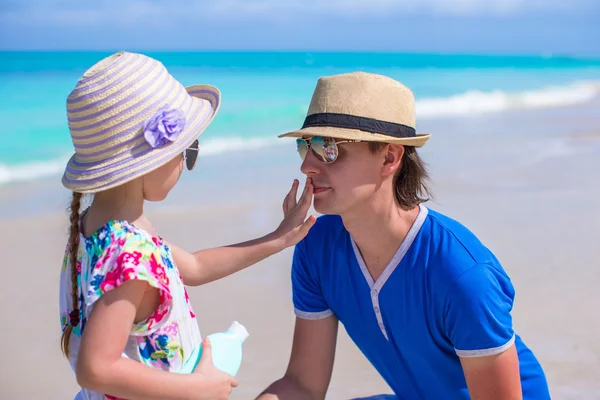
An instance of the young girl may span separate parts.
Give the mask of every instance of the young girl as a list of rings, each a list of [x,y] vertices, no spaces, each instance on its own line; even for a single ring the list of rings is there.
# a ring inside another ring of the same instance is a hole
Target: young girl
[[[296,202],[297,180],[284,201],[284,220],[274,232],[264,237],[229,247],[204,250],[191,254],[163,240],[155,231],[143,212],[144,201],[162,201],[177,182],[185,165],[190,171],[195,163],[198,151],[198,137],[214,117],[219,107],[220,92],[212,86],[198,85],[185,88],[171,76],[160,62],[140,54],[121,52],[104,59],[85,72],[67,99],[67,113],[75,154],[67,164],[62,183],[73,192],[70,221],[70,232],[61,273],[60,290],[60,310],[63,333],[62,347],[82,388],[76,399],[226,399],[237,383],[235,379],[216,369],[212,364],[210,343],[205,340],[203,357],[193,374],[178,373],[194,349],[201,344],[201,336],[184,285],[200,285],[234,273],[300,241],[314,223],[314,217],[305,218],[312,199],[312,186],[308,181],[300,200]],[[90,207],[80,213],[82,194],[94,194]]]

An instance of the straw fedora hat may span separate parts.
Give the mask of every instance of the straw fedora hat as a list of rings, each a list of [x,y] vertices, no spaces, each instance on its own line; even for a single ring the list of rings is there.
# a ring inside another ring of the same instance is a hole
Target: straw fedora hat
[[[169,74],[163,64],[156,60],[141,54],[125,52],[118,52],[98,62],[85,72],[67,98],[67,117],[75,153],[68,162],[62,178],[62,184],[70,190],[81,193],[93,193],[118,186],[141,176],[169,162],[193,143],[213,119],[220,105],[220,92],[216,87],[205,85],[183,86]]]
[[[302,129],[280,135],[277,137],[300,137],[323,136],[344,139],[392,143],[420,147],[430,138],[430,134],[416,134],[415,98],[410,89],[397,81],[385,76],[362,72],[354,72],[319,78]]]

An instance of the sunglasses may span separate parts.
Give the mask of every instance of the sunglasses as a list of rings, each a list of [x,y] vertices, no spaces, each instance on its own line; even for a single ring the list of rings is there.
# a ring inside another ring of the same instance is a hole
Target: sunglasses
[[[197,139],[184,151],[183,155],[184,161],[187,169],[190,171],[194,168],[195,165],[198,157],[199,149],[199,142]]]
[[[318,160],[326,164],[330,164],[336,161],[339,153],[338,144],[360,142],[360,140],[354,140],[336,141],[334,138],[328,137],[315,136],[307,139],[298,138],[296,141],[297,146],[297,150],[302,160],[306,159],[309,147]]]

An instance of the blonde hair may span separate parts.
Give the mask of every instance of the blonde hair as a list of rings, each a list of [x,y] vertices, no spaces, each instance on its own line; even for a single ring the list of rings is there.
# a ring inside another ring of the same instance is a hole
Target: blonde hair
[[[75,326],[79,325],[80,319],[80,311],[78,307],[78,291],[77,264],[80,230],[79,226],[80,210],[82,194],[77,192],[73,192],[70,208],[70,227],[68,244],[69,248],[69,259],[72,290],[72,301],[73,311],[67,317],[67,326],[63,332],[61,339],[61,345],[63,352],[68,359],[69,356],[69,346],[71,334]]]

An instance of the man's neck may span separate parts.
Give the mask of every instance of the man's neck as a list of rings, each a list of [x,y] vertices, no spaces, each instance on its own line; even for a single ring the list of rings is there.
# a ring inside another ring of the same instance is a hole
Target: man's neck
[[[350,215],[342,215],[343,223],[355,242],[374,281],[376,281],[389,263],[409,232],[419,213],[419,206],[407,211],[400,208],[392,199],[392,203],[378,203],[366,204],[359,210],[354,210]]]

